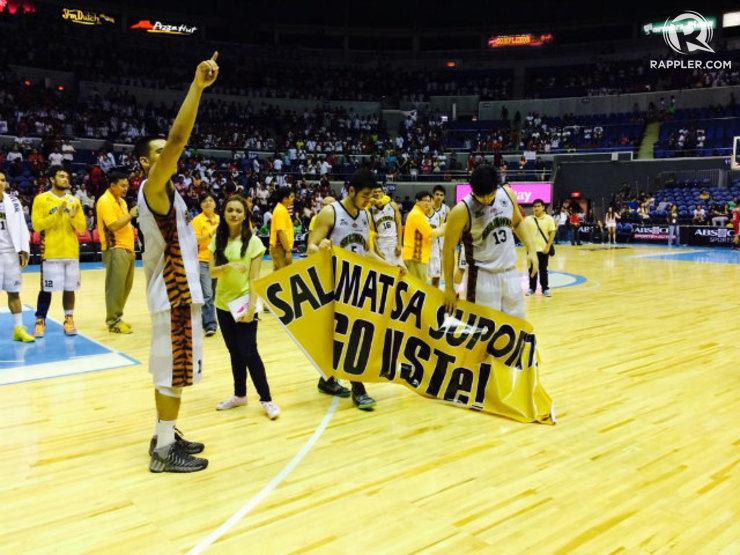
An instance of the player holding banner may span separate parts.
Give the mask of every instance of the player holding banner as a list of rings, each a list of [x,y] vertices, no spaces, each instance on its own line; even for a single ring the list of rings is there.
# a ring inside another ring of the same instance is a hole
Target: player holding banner
[[[377,232],[377,247],[384,259],[388,262],[395,265],[400,258],[402,251],[402,236],[400,233],[402,219],[397,204],[384,194],[383,188],[379,183],[373,190],[372,197],[369,210]]]
[[[536,275],[539,267],[537,255],[527,227],[522,224],[524,220],[514,194],[507,184],[499,186],[498,172],[490,166],[481,166],[474,171],[470,179],[472,192],[453,208],[447,222],[443,255],[445,284],[445,305],[449,313],[453,313],[457,301],[453,278],[455,268],[454,253],[457,243],[462,239],[468,266],[466,276],[466,300],[523,319],[525,315],[523,294],[520,277],[515,267],[517,257],[513,235],[514,231],[527,249],[527,256],[531,269],[531,275]]]
[[[383,259],[369,248],[370,233],[373,225],[367,211],[373,192],[377,190],[374,174],[366,169],[360,169],[352,175],[347,188],[348,194],[343,200],[334,202],[321,210],[317,217],[314,229],[310,235],[307,251],[309,256],[316,253],[321,249],[330,249],[335,245],[355,253],[379,260]],[[351,382],[352,389],[351,394],[354,403],[360,410],[371,410],[377,403],[367,392],[362,382]],[[321,378],[317,386],[320,392],[341,397],[348,397],[350,392],[333,377],[327,380]],[[399,260],[390,265],[399,266],[404,273],[407,267]]]

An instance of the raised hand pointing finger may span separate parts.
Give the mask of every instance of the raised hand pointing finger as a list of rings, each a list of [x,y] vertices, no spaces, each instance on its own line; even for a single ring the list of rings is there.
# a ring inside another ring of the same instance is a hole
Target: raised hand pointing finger
[[[214,82],[218,75],[219,67],[216,61],[219,53],[215,51],[211,58],[200,63],[196,71],[195,84],[203,88],[210,86]]]

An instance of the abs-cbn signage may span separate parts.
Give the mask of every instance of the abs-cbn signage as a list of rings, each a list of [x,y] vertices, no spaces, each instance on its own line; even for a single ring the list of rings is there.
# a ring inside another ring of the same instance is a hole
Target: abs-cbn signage
[[[72,23],[83,25],[96,26],[108,23],[112,24],[115,23],[115,18],[106,14],[77,9],[66,8],[62,8],[62,18]]]
[[[665,242],[668,240],[669,232],[669,226],[656,226],[635,226],[633,229],[633,234],[632,236],[633,240],[646,241],[656,241]]]
[[[731,245],[733,241],[734,233],[731,228],[720,227],[680,226],[680,238],[682,244],[701,246]]]
[[[598,227],[594,225],[586,224],[581,224],[578,228],[579,233],[583,235],[587,235],[590,236],[590,235],[598,230]]]
[[[541,200],[546,204],[551,203],[552,193],[552,182],[510,182],[509,185],[516,194],[517,202],[522,205],[531,205],[536,200]],[[456,202],[459,202],[472,191],[470,184],[465,183],[456,185]]]
[[[166,23],[156,20],[152,24],[151,20],[145,20],[143,19],[130,26],[130,30],[141,30],[148,33],[183,36],[189,36],[194,35],[197,30],[196,26],[191,27],[185,24],[178,24]]]

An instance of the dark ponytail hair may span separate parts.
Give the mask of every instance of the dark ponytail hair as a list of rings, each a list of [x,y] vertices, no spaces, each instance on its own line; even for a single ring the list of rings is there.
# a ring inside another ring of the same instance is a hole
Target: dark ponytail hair
[[[227,205],[231,202],[238,202],[242,204],[245,214],[245,219],[242,224],[241,237],[242,242],[240,255],[243,259],[252,236],[250,227],[251,217],[246,201],[242,196],[235,194],[227,198],[222,207],[220,221],[216,233],[216,248],[214,254],[215,262],[218,267],[229,263],[224,252],[228,242],[230,233],[226,219],[226,211]]]

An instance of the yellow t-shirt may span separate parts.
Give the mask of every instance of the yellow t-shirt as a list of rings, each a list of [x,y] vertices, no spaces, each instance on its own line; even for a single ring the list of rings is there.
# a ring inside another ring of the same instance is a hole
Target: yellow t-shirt
[[[404,231],[402,258],[404,260],[411,260],[418,263],[424,264],[428,264],[431,252],[431,238],[432,228],[423,210],[418,206],[414,206],[407,218]]]
[[[98,200],[96,204],[97,220],[97,225],[101,246],[101,250],[105,251],[113,248],[119,248],[134,252],[134,229],[130,222],[115,231],[110,230],[108,226],[117,221],[129,213],[126,202],[123,198],[117,200],[108,189]]]
[[[204,235],[215,234],[215,231],[219,224],[220,220],[220,215],[214,214],[213,219],[209,219],[203,212],[191,220],[195,232],[196,238]],[[198,242],[198,260],[201,262],[209,262],[210,258],[209,241]]]
[[[525,222],[528,226],[529,233],[537,252],[544,252],[547,243],[540,232],[538,230],[535,221],[536,218],[540,228],[545,237],[549,237],[549,233],[557,229],[553,219],[550,215],[544,214],[541,218],[537,218],[533,215],[528,216],[525,218]]]
[[[229,263],[236,262],[243,263],[247,268],[247,273],[242,273],[228,269],[218,278],[216,288],[214,305],[221,310],[229,311],[228,303],[250,293],[249,276],[252,259],[263,254],[266,250],[261,240],[256,235],[252,235],[244,256],[241,256],[242,239],[229,239],[224,254]],[[216,237],[214,237],[206,249],[211,253],[216,251]]]
[[[270,235],[270,246],[275,246],[278,244],[277,231],[283,231],[286,235],[288,239],[290,249],[292,250],[294,243],[294,227],[289,213],[286,207],[282,204],[278,203],[273,211],[271,222]]]
[[[32,208],[32,224],[34,231],[42,233],[43,259],[79,259],[79,243],[76,233],[83,233],[86,229],[85,216],[79,200],[70,194],[66,194],[62,197],[57,197],[53,192],[47,191],[35,197]],[[76,213],[74,217],[70,215],[76,206]]]

